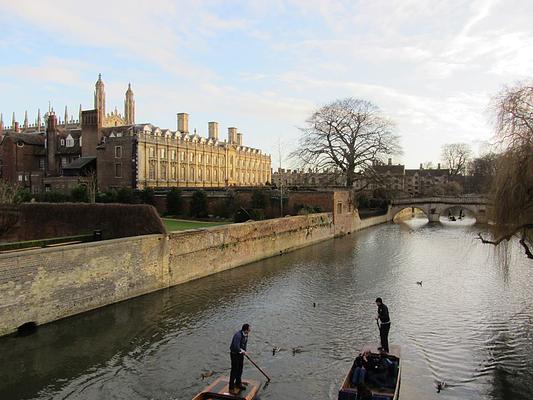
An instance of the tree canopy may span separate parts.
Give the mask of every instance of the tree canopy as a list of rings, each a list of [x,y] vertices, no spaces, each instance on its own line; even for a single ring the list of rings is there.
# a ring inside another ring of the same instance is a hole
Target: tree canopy
[[[492,100],[496,123],[496,134],[503,151],[498,160],[491,196],[493,200],[493,211],[491,217],[495,224],[498,237],[492,243],[496,244],[517,235],[528,257],[533,259],[533,253],[531,249],[533,242],[533,84],[521,84],[515,87],[505,88]]]
[[[318,109],[307,119],[305,127],[301,128],[302,134],[297,149],[291,153],[290,157],[298,160],[304,166],[311,166],[320,169],[340,169],[346,176],[346,185],[352,187],[358,173],[364,174],[367,180],[373,173],[371,166],[377,161],[382,162],[390,155],[401,153],[398,136],[394,131],[394,124],[390,119],[383,115],[379,108],[370,101],[352,98],[346,98],[337,100]]]

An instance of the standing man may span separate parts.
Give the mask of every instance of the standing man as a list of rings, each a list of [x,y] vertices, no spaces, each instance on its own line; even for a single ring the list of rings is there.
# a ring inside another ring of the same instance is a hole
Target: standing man
[[[388,337],[389,332],[391,323],[389,315],[388,307],[384,304],[383,304],[382,300],[379,296],[376,300],[376,304],[378,308],[378,315],[375,319],[380,321],[379,327],[381,343],[381,346],[379,350],[383,351],[387,353],[389,352]]]
[[[248,336],[251,330],[249,324],[244,324],[241,329],[234,334],[230,347],[231,367],[229,386],[230,393],[237,394],[245,388],[241,380],[243,370],[244,356],[246,352]]]

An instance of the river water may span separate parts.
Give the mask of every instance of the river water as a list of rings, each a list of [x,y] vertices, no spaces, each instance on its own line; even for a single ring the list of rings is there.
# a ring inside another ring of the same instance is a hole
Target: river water
[[[403,357],[401,400],[436,399],[533,399],[533,263],[526,260],[518,246],[510,245],[506,253],[481,243],[475,238],[481,228],[461,223],[428,224],[421,218],[404,223],[383,225],[152,294],[43,326],[30,336],[0,338],[0,400],[29,399],[190,399],[218,374],[229,374],[228,346],[233,333],[246,321],[253,325],[248,345],[250,354],[272,377],[272,382],[261,391],[260,399],[336,399],[338,387],[359,348],[366,342],[377,342],[379,337],[375,323],[375,298],[380,295],[389,307],[392,321],[390,342],[401,345]],[[262,378],[250,364],[245,363],[244,378]],[[437,395],[434,384],[445,380],[447,389]],[[214,375],[202,381],[201,373],[214,370]],[[292,347],[300,347],[303,352],[293,355]],[[272,356],[272,347],[283,349]]]

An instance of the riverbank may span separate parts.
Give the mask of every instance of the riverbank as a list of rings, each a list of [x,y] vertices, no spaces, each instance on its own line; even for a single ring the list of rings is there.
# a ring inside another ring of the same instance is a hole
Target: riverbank
[[[335,213],[322,213],[237,224],[225,225],[209,228],[125,238],[26,251],[0,255],[0,336],[14,332],[21,326],[30,323],[39,325],[162,289],[293,250],[389,221],[389,214],[361,220],[356,212],[340,201]]]

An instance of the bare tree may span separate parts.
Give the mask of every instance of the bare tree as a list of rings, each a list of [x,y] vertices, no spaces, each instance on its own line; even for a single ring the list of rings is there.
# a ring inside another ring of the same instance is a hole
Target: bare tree
[[[533,259],[533,252],[531,248],[533,244],[533,84],[523,84],[512,88],[504,88],[493,100],[493,106],[496,117],[496,132],[504,151],[499,159],[491,195],[493,200],[493,208],[491,218],[495,223],[496,239],[491,241],[486,240],[480,235],[482,242],[497,244],[503,241],[518,236],[528,258]]]
[[[446,144],[442,146],[441,156],[442,160],[450,171],[450,174],[453,176],[461,175],[466,173],[466,168],[472,155],[472,151],[469,145],[465,143],[453,143],[451,144]]]
[[[355,180],[359,177],[366,180],[375,175],[371,167],[375,161],[383,161],[386,156],[400,153],[399,137],[394,133],[394,124],[380,112],[379,108],[369,101],[351,98],[347,98],[332,102],[315,111],[307,121],[307,126],[301,129],[302,133],[298,148],[291,153],[290,157],[299,160],[304,167],[311,166],[321,169],[330,168],[339,168],[346,177],[346,186],[352,187]]]

